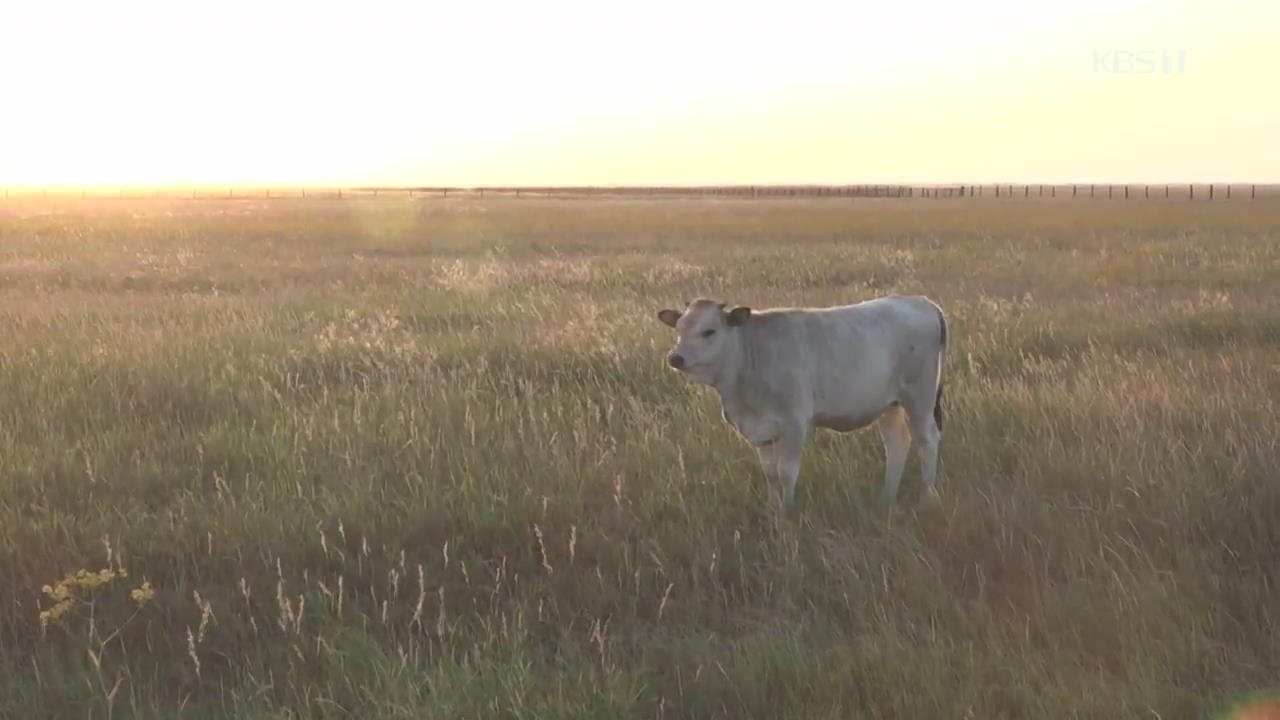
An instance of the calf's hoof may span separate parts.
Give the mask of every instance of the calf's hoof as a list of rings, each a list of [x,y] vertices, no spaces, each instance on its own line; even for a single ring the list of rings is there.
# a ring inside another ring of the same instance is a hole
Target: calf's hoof
[[[940,510],[942,506],[942,502],[939,494],[935,489],[929,488],[922,493],[920,500],[920,504],[923,509],[933,511]]]

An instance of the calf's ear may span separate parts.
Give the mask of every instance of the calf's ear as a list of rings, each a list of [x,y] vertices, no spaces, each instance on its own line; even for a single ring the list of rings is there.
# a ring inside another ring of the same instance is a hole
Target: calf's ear
[[[739,306],[734,308],[727,314],[727,324],[730,326],[740,326],[751,316],[751,310],[749,307]]]
[[[681,313],[671,309],[662,309],[657,314],[657,318],[662,322],[670,327],[675,328]]]

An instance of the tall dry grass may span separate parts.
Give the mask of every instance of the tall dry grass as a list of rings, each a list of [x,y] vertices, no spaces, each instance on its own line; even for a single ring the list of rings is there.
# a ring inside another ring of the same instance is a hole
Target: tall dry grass
[[[16,202],[0,206],[0,687],[0,715],[8,717],[580,717],[1193,718],[1276,681],[1280,660],[1275,588],[1279,556],[1280,206],[1266,202],[1225,204],[998,201],[432,201]],[[662,368],[668,333],[652,317],[658,307],[702,295],[755,305],[838,303],[897,292],[925,292],[949,310],[953,331],[942,459],[944,511],[916,515],[913,460],[900,507],[885,515],[873,506],[883,462],[875,433],[817,436],[805,460],[794,511],[781,521],[770,514],[752,455],[720,420],[714,397]],[[40,626],[68,574],[67,609]]]

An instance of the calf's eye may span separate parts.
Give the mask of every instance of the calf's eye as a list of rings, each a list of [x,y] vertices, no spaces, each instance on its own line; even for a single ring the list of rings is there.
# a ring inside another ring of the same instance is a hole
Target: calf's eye
[[[702,331],[701,336],[704,338],[708,338],[712,337],[715,333],[715,329],[709,329]]]

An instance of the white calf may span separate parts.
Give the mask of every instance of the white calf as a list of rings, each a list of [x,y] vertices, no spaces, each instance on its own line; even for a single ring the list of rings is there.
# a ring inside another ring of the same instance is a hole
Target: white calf
[[[775,503],[784,507],[791,503],[807,436],[816,426],[846,433],[878,421],[886,454],[883,494],[888,501],[896,497],[912,436],[919,444],[926,503],[936,503],[937,454],[942,424],[941,404],[947,324],[940,307],[925,297],[892,296],[851,305],[816,309],[777,309],[758,311],[702,299],[688,305],[683,313],[668,309],[658,312],[658,319],[679,331],[678,345],[668,357],[668,364],[699,383],[712,386],[721,396],[724,417],[756,448]]]

